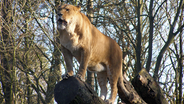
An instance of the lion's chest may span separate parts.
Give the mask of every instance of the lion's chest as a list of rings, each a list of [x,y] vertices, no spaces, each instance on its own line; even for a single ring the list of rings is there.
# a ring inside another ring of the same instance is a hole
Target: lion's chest
[[[70,51],[72,54],[76,54],[75,53],[80,47],[79,36],[74,34],[73,35],[69,34],[63,34],[65,35],[61,35],[60,38],[60,44]]]

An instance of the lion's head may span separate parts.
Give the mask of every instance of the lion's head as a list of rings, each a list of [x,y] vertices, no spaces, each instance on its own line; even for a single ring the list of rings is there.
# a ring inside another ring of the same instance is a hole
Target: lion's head
[[[73,17],[77,17],[75,16],[79,14],[77,13],[80,13],[80,8],[81,10],[80,6],[77,6],[69,5],[66,4],[58,7],[57,15],[56,20],[57,18],[57,25],[58,29],[59,29],[63,30],[68,28],[69,27],[71,26],[69,25],[74,25],[76,21],[77,20]]]

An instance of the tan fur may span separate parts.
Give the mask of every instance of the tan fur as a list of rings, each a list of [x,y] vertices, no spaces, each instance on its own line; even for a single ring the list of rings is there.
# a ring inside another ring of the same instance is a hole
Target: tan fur
[[[107,83],[107,79],[108,77],[110,83],[111,89],[111,95],[109,100],[108,101],[109,103],[113,103],[116,97],[117,93],[117,86],[118,80],[122,79],[122,53],[120,48],[118,44],[112,39],[108,37],[103,34],[95,27],[91,24],[89,20],[84,14],[80,12],[80,7],[75,6],[71,5],[61,5],[63,6],[59,6],[57,13],[57,22],[58,30],[60,34],[60,40],[62,53],[63,53],[67,68],[67,72],[66,74],[62,76],[65,80],[68,77],[73,75],[73,65],[72,60],[73,56],[77,59],[80,64],[79,70],[77,74],[78,78],[85,79],[85,74],[87,69],[94,72],[97,72],[98,77],[98,81],[101,88],[101,97],[102,99],[106,99],[107,89],[106,85]],[[123,86],[125,89],[124,84]],[[120,83],[123,84],[122,82]]]

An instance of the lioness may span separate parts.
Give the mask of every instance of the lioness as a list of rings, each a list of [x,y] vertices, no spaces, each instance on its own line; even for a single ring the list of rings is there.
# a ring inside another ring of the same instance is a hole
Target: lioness
[[[89,72],[90,71],[97,72],[97,76],[99,85],[101,88],[101,95],[100,95],[103,100],[106,100],[107,88],[107,79],[108,77],[110,83],[111,89],[111,95],[107,102],[112,104],[115,100],[117,93],[117,84],[119,84],[123,87],[124,91],[127,91],[122,81],[123,81],[122,72],[122,52],[119,46],[114,40],[103,34],[94,26],[90,23],[89,19],[82,13],[80,11],[80,7],[78,6],[68,5],[66,4],[58,7],[57,16],[57,28],[59,32],[61,48],[62,53],[63,53],[67,68],[67,73],[61,77],[65,79],[69,78],[68,77],[73,75],[73,64],[72,60],[73,56],[77,59],[80,64],[79,71],[78,71],[76,76],[80,78],[81,79],[85,79],[85,74],[88,67]]]

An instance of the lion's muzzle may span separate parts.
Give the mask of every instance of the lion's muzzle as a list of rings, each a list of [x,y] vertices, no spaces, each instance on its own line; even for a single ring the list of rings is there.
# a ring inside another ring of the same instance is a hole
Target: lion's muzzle
[[[59,18],[57,21],[58,27],[60,29],[65,29],[67,25],[67,21],[63,19]]]
[[[58,19],[58,24],[61,24],[66,26],[67,25],[67,21],[66,21],[62,19]]]

